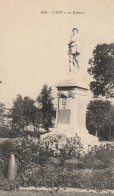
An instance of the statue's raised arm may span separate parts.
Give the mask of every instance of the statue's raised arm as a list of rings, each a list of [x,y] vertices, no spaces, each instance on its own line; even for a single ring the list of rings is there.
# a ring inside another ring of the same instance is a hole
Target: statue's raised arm
[[[73,74],[74,75],[76,75],[79,70],[78,57],[80,53],[79,52],[77,44],[77,38],[78,30],[77,28],[73,28],[72,33],[72,35],[69,43],[68,44],[68,48],[69,62],[69,72]]]

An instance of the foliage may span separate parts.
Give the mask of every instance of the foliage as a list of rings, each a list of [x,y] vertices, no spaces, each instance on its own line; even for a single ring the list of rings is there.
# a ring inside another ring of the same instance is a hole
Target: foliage
[[[62,187],[66,188],[67,187],[74,188],[93,189],[101,190],[104,189],[112,189],[113,187],[112,175],[111,170],[103,171],[103,172],[99,170],[97,171],[88,171],[84,172],[80,171],[74,172],[74,170],[72,171],[66,170],[66,172],[61,171],[60,169],[53,166],[54,167],[50,167],[44,167],[41,169],[37,168],[39,169],[32,170],[34,171],[30,173],[30,170],[26,171],[27,173],[27,177],[25,181],[25,186],[33,186],[37,187],[37,186],[41,187],[42,186],[54,188],[52,187],[58,187],[56,188]]]
[[[114,105],[112,105],[111,112],[111,125],[114,125]]]
[[[22,96],[18,94],[16,100],[14,100],[13,105],[12,112],[13,124],[16,124],[19,128],[23,128],[25,125],[24,118],[23,114],[24,116],[24,112],[23,101]]]
[[[101,146],[99,147],[95,147],[90,150],[88,154],[83,154],[83,156],[79,156],[80,151],[73,147],[77,146],[78,149],[80,147],[78,138],[76,146],[75,143],[76,139],[67,140],[67,138],[63,136],[55,136],[53,137],[47,138],[40,142],[37,138],[28,137],[26,140],[21,138],[17,139],[11,139],[6,141],[0,145],[0,158],[1,156],[0,165],[0,173],[1,171],[0,180],[0,189],[5,190],[13,190],[18,189],[19,186],[35,186],[35,187],[39,186],[52,187],[50,188],[57,187],[71,187],[75,188],[104,189],[113,189],[112,178],[112,174],[111,169],[113,168],[114,154],[114,147],[110,145]],[[18,173],[16,179],[10,182],[6,179],[7,175],[7,168],[9,159],[12,152],[15,156],[18,167]],[[54,144],[57,143],[60,155],[54,154],[55,150],[52,148],[56,145]],[[61,165],[62,156],[64,160],[64,164]],[[70,149],[66,148],[66,142],[68,147]],[[95,166],[97,161],[97,167]],[[103,166],[105,162],[105,167]],[[59,144],[59,140],[61,141]]]
[[[90,83],[90,88],[94,95],[97,96],[101,95],[104,96],[110,97],[114,96],[114,43],[110,43],[112,44],[98,44],[93,51],[93,57],[89,60],[90,68],[88,69],[88,73],[93,76],[94,79],[95,80]]]
[[[5,127],[0,127],[0,138],[14,138],[24,136],[23,131],[18,129],[18,130],[13,129],[9,129]]]
[[[111,124],[111,103],[109,101],[95,100],[94,101],[90,101],[90,102],[87,107],[87,126],[92,125],[94,129],[94,132],[98,133],[98,135],[100,135],[100,131],[106,126],[110,126]]]
[[[98,147],[96,146],[92,147],[90,151],[82,158],[83,163],[84,163],[86,168],[101,169],[107,168],[109,167],[113,167],[114,155],[114,146],[109,144],[107,144],[103,146],[102,145]]]
[[[24,129],[24,127],[30,124],[32,124],[34,126],[34,130],[35,130],[37,126],[38,127],[41,122],[41,117],[40,112],[36,106],[35,105],[35,101],[32,99],[26,96],[27,97],[22,98],[22,96],[18,94],[16,100],[14,100],[13,105],[12,111],[13,125],[17,125],[18,128],[20,128]]]
[[[66,158],[70,158],[74,157],[78,158],[83,155],[83,144],[82,146],[80,138],[77,135],[76,133],[75,137],[71,138],[67,138],[64,134],[53,134],[51,135],[50,135],[44,138],[42,142],[41,142],[43,146],[43,147],[47,149],[47,152],[52,152],[53,156],[58,156],[64,159],[65,160]]]
[[[85,167],[84,163],[76,158],[72,158],[70,159],[66,159],[65,162],[65,166],[69,171],[73,171],[75,169],[84,169]]]
[[[17,190],[21,184],[21,180],[18,176],[15,180],[12,181],[9,181],[5,178],[2,176],[0,178],[0,190],[11,191],[13,190]]]
[[[0,121],[1,125],[4,121],[2,114],[3,114],[5,106],[4,104],[0,102],[0,119],[1,123]]]
[[[42,169],[44,170],[39,170],[39,169],[31,171],[29,169],[23,174],[25,175],[18,175],[16,179],[15,180],[10,182],[6,179],[4,177],[0,177],[0,189],[3,190],[14,190],[18,189],[19,186],[23,186],[25,187],[29,186],[40,187],[44,186],[45,187],[51,187],[49,188],[57,187],[59,190],[59,187],[63,187],[64,188],[68,187],[73,188],[92,189],[96,190],[113,189],[113,185],[112,174],[110,170],[104,171],[103,172],[99,171],[88,172],[84,173],[80,172],[74,173],[74,171],[72,172],[66,171],[68,172],[63,173],[63,172],[53,167],[54,168],[50,170],[47,168]]]
[[[11,153],[13,153],[18,161],[18,168],[20,172],[22,172],[32,164],[41,164],[39,165],[45,164],[46,161],[51,157],[59,156],[60,163],[64,165],[64,160],[66,157],[70,157],[69,158],[74,156],[77,157],[82,156],[80,155],[82,152],[82,147],[78,138],[76,136],[75,139],[69,139],[62,136],[56,136],[55,138],[49,137],[51,138],[47,138],[43,141],[39,141],[39,139],[38,138],[34,138],[29,136],[29,137],[25,139],[20,138],[13,140],[15,139],[8,140],[3,143],[1,143],[0,148],[0,157],[4,160],[5,164],[5,171],[7,174],[8,161],[10,157]],[[55,146],[55,142],[57,144],[55,150],[53,147]],[[65,141],[63,144],[63,140]],[[58,154],[55,152],[59,152]]]
[[[70,158],[74,157],[79,159],[79,157],[83,156],[84,152],[83,151],[83,147],[81,143],[80,139],[76,134],[74,138],[68,138],[64,135],[60,134],[59,135],[57,134],[53,134],[48,136],[42,141],[43,149],[46,149],[46,155],[47,153],[49,157],[59,157],[59,166],[63,169],[65,162],[66,159],[70,159]]]
[[[34,131],[36,132],[31,131],[27,131],[29,130],[25,131],[24,131],[20,129],[11,127],[13,128],[9,129],[5,127],[0,127],[0,138],[15,138],[24,137],[24,138],[28,137],[28,135],[39,138],[41,134],[39,131]]]
[[[0,118],[1,116],[1,115],[4,111],[5,104],[4,104],[0,102]]]
[[[34,138],[29,136],[27,139],[25,139],[19,138],[14,140],[10,139],[6,141],[0,145],[0,155],[3,160],[4,160],[5,166],[5,174],[4,174],[6,177],[8,166],[8,162],[11,155],[12,152],[14,154],[17,161],[18,166],[18,170],[20,173],[25,171],[24,170],[28,167],[28,164],[31,164],[32,161],[34,164],[34,154],[38,154],[39,151],[39,140],[38,138]],[[38,163],[38,155],[35,157]]]
[[[40,110],[41,110],[42,118],[42,122],[43,128],[48,129],[48,128],[53,126],[53,121],[55,118],[55,111],[54,107],[53,100],[54,99],[52,95],[52,88],[47,86],[48,85],[44,85],[39,96],[38,95],[37,100]]]
[[[29,97],[25,95],[24,99],[19,93],[16,98],[13,102],[13,106],[11,112],[11,116],[13,120],[12,122],[15,127],[20,129],[25,130],[23,129],[29,125],[33,125],[34,127],[34,131],[39,128],[43,126],[47,131],[48,129],[48,128],[53,126],[53,121],[55,117],[55,113],[53,101],[52,92],[52,90],[50,86],[48,89],[47,85],[44,85],[40,94],[37,98],[37,103],[38,101],[39,109],[36,105],[35,101]],[[1,103],[1,108],[4,108],[2,106],[2,104]],[[3,112],[3,110],[2,109],[0,111]]]

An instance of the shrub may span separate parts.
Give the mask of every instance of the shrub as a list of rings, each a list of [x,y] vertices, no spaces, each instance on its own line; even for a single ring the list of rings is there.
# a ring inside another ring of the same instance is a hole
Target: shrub
[[[10,191],[15,190],[17,190],[20,185],[22,185],[22,182],[20,176],[18,175],[15,180],[9,181],[5,178],[3,177],[5,176],[0,176],[0,190]]]
[[[84,163],[86,168],[101,169],[103,169],[113,165],[114,155],[114,146],[113,146],[109,144],[105,144],[107,145],[96,147],[98,146],[95,146],[90,150],[88,154],[85,155],[82,159],[83,163]]]
[[[53,135],[52,137],[48,137],[41,141],[37,138],[31,137],[25,138],[11,139],[7,140],[3,143],[0,144],[0,189],[7,190],[17,189],[19,185],[20,186],[41,186],[52,187],[54,186],[82,188],[101,189],[107,188],[110,189],[113,187],[112,180],[112,176],[111,167],[113,167],[113,156],[114,154],[113,147],[108,145],[97,147],[92,148],[88,154],[84,155],[82,146],[78,137],[72,138],[67,138],[63,135]],[[7,175],[7,171],[8,163],[11,153],[15,155],[18,166],[18,173],[16,178],[14,181],[10,182],[6,179]],[[85,170],[85,168],[89,168],[92,170]],[[105,158],[106,160],[106,166],[105,163]]]
[[[5,127],[0,127],[0,138],[14,138],[25,137],[25,138],[29,136],[30,134],[31,137],[35,137],[40,138],[41,133],[37,131],[36,132],[30,131],[26,130],[28,131],[24,131],[18,128],[13,128],[13,127],[10,129],[9,129]]]
[[[74,157],[78,158],[83,155],[84,151],[83,153],[83,146],[82,146],[80,138],[76,134],[74,138],[68,138],[64,135],[60,134],[59,135],[55,134],[51,135],[50,135],[43,139],[41,143],[42,143],[44,149],[46,149],[49,154],[50,152],[50,156],[54,156],[55,157],[60,156],[65,158],[63,159],[68,158]]]
[[[93,172],[91,180],[91,188],[93,189],[97,189],[101,190],[106,189],[112,189],[114,188],[113,185],[113,175],[111,170],[109,168],[108,170],[100,171],[100,170],[97,172]]]
[[[17,130],[12,128],[13,129],[9,129],[5,127],[0,127],[0,138],[14,138],[18,137],[23,136],[23,131],[18,129]]]
[[[71,159],[69,159],[65,160],[65,165],[64,165],[68,170],[79,169],[84,169],[85,167],[82,161],[77,160],[79,159],[73,158]]]
[[[7,173],[8,162],[11,154],[12,153],[14,154],[16,159],[18,163],[18,171],[23,172],[28,165],[29,164],[32,162],[36,162],[34,161],[38,159],[38,155],[36,158],[34,158],[33,153],[37,153],[39,150],[39,140],[36,138],[32,138],[30,137],[26,139],[18,138],[20,139],[10,139],[6,141],[0,145],[1,152],[0,153],[1,158],[4,160],[5,164],[5,173]]]
[[[33,132],[34,131],[27,131],[29,130],[23,132],[23,136],[26,137],[30,136],[33,137],[40,138],[41,133],[37,131]]]
[[[50,157],[46,163],[46,164],[50,165],[51,164],[57,166],[61,165],[60,164],[60,162],[59,158],[54,157]]]
[[[7,138],[8,136],[8,132],[7,134],[8,130],[6,127],[0,127],[0,138]]]
[[[89,160],[86,162],[86,167],[94,169],[105,169],[107,167],[105,163],[102,161],[94,158],[90,163]]]

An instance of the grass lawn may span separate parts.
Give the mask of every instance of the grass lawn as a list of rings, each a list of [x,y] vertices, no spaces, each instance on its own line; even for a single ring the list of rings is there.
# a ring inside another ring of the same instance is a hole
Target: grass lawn
[[[102,196],[100,195],[105,196],[109,195],[107,192],[107,194],[91,193],[85,193],[69,192],[58,192],[52,191],[54,192],[44,191],[37,191],[39,192],[33,191],[0,191],[0,196]]]

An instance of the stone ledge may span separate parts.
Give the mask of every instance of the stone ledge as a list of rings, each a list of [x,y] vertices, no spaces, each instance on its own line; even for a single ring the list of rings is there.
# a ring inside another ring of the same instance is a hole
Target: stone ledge
[[[67,79],[62,81],[61,81],[56,84],[56,86],[57,88],[62,87],[74,87],[81,88],[87,90],[88,90],[88,85],[86,84],[82,81],[78,80],[77,81],[75,80],[71,80]]]

